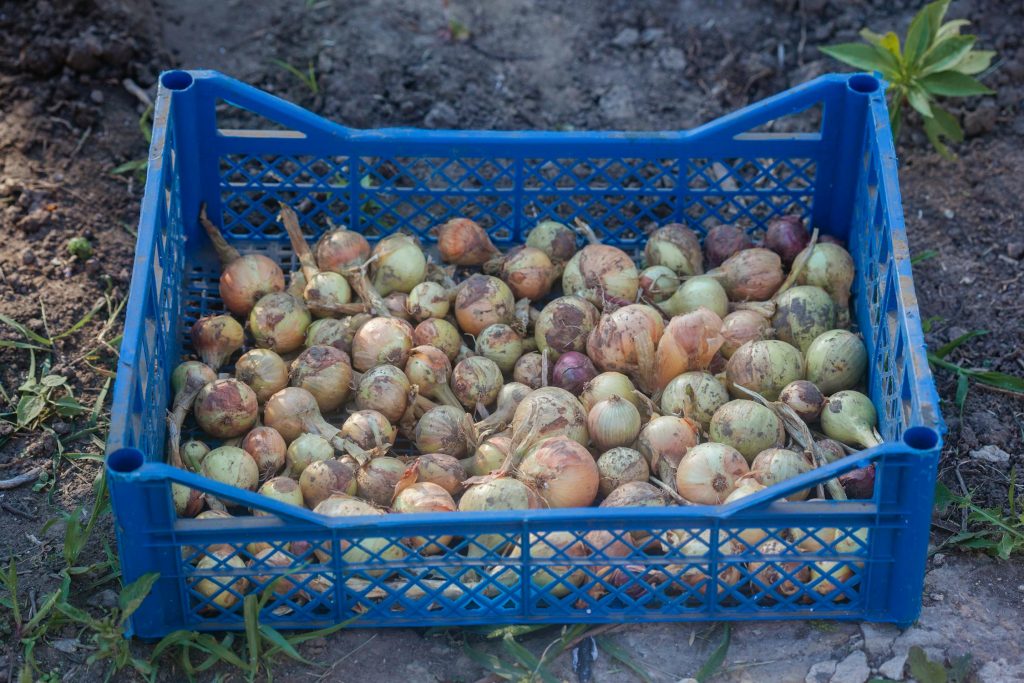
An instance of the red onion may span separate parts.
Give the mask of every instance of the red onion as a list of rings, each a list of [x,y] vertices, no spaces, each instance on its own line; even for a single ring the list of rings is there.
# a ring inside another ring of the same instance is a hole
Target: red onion
[[[193,345],[203,362],[216,372],[230,357],[234,352],[242,348],[244,341],[244,331],[241,325],[232,317],[228,315],[217,315],[200,318],[193,324],[190,335]]]
[[[556,386],[564,389],[575,395],[580,395],[585,385],[599,374],[593,363],[586,355],[573,351],[571,351],[560,356],[554,367],[552,374],[552,383]]]
[[[858,499],[860,500],[872,498],[874,492],[875,474],[875,465],[872,463],[866,467],[853,470],[844,474],[839,477],[839,481],[842,485],[849,499]]]
[[[796,215],[789,215],[775,218],[769,222],[766,232],[764,246],[780,255],[784,264],[788,267],[792,265],[795,258],[808,244],[810,236],[804,225],[802,218]]]
[[[474,221],[468,218],[454,218],[445,223],[438,228],[438,247],[442,258],[445,262],[463,266],[481,266],[493,257],[500,253],[498,249],[491,241],[486,231]]]
[[[712,227],[708,232],[704,241],[704,252],[709,267],[714,268],[720,265],[731,256],[740,251],[753,247],[753,243],[749,235],[742,229],[736,226],[723,224]]]

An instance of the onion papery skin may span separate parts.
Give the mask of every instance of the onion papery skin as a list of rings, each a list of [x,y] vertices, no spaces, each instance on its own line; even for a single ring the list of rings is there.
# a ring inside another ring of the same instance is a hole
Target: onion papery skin
[[[547,379],[543,375],[543,359],[542,354],[535,352],[525,354],[518,359],[513,370],[513,377],[514,381],[521,383],[533,389],[539,389],[547,383]]]
[[[506,284],[499,279],[491,276],[477,274],[471,276],[460,285],[455,300],[455,316],[462,331],[471,335],[477,335],[489,326],[497,323],[510,324],[514,322],[515,302],[514,296]]]
[[[646,268],[640,272],[639,283],[641,294],[644,300],[650,303],[660,303],[665,301],[675,294],[682,282],[674,272],[666,266],[657,265]]]
[[[429,409],[416,424],[414,437],[417,449],[424,453],[442,453],[460,459],[465,458],[473,447],[473,436],[467,430],[472,424],[465,412],[460,408],[448,405],[443,405]]]
[[[323,318],[312,322],[307,329],[304,345],[308,347],[319,345],[332,346],[347,353],[351,353],[353,336],[364,324],[373,318],[371,314],[362,313],[340,319],[330,318]]]
[[[416,285],[408,295],[407,304],[408,314],[417,322],[432,318],[442,319],[448,314],[450,306],[450,298],[447,290],[438,283],[427,281]]]
[[[662,392],[660,406],[663,414],[687,417],[699,424],[705,432],[708,428],[711,418],[716,410],[730,400],[727,388],[713,375],[704,371],[689,371],[676,376],[666,386]]]
[[[703,273],[703,256],[697,235],[686,226],[678,223],[672,223],[657,229],[648,238],[644,253],[645,266],[664,265],[670,268],[679,276],[698,275]]]
[[[595,460],[585,447],[569,437],[552,437],[542,441],[525,456],[518,468],[518,478],[535,490],[547,506],[552,508],[585,507],[593,503],[598,493],[600,475]]]
[[[298,479],[307,467],[314,462],[330,460],[334,459],[334,449],[332,445],[320,436],[313,434],[301,434],[289,444],[286,453],[286,464],[285,475]]]
[[[818,419],[825,403],[825,397],[815,384],[807,380],[797,380],[790,383],[783,388],[779,396],[779,401],[790,407],[803,420],[808,423],[813,423]]]
[[[540,222],[527,236],[526,245],[540,250],[547,254],[553,263],[567,263],[577,251],[577,237],[575,232],[567,226],[561,223],[549,220]]]
[[[516,409],[512,422],[513,435],[532,435],[525,443],[516,443],[517,447],[525,449],[548,437],[565,436],[584,446],[588,443],[589,437],[586,424],[586,413],[577,399],[570,392],[554,387],[546,387],[531,392],[520,403]]]
[[[728,314],[724,317],[721,331],[724,341],[720,351],[726,359],[730,358],[737,349],[749,341],[758,341],[772,338],[773,332],[770,321],[758,312],[747,310],[738,310]]]
[[[656,357],[657,375],[653,385],[659,390],[663,389],[672,379],[686,371],[706,369],[724,342],[721,332],[722,320],[716,313],[702,307],[692,312],[672,318],[666,326],[657,346]]]
[[[241,443],[241,448],[252,456],[258,467],[260,475],[260,481],[265,481],[277,475],[285,467],[287,445],[278,431],[272,427],[258,426],[248,432]]]
[[[609,314],[603,315],[587,341],[587,354],[602,372],[615,371],[627,374],[641,389],[653,390],[650,384],[656,380],[654,374],[656,349],[664,330],[664,324],[660,314],[649,306],[634,304],[620,308]]]
[[[473,356],[460,361],[452,371],[450,383],[453,392],[463,407],[472,412],[477,405],[490,406],[494,404],[503,385],[503,378],[501,370],[495,362],[482,356]]]
[[[650,475],[650,470],[646,460],[642,454],[632,448],[622,447],[617,447],[607,450],[601,454],[597,461],[599,476],[599,492],[607,500],[608,496],[620,487],[629,482],[642,482],[646,483]]]
[[[500,253],[498,249],[491,241],[486,231],[474,221],[468,218],[454,218],[441,225],[438,229],[438,249],[444,262],[461,266],[481,266],[489,260]]]
[[[361,449],[368,450],[393,445],[397,436],[397,430],[383,414],[373,410],[358,410],[351,413],[342,426],[340,434],[356,443]]]
[[[534,301],[547,296],[554,282],[557,278],[558,271],[548,256],[542,250],[526,246],[512,248],[501,260],[498,275],[506,282],[517,300],[524,298]]]
[[[855,275],[855,266],[851,255],[840,245],[824,242],[807,247],[812,250],[797,278],[799,284],[816,286],[825,290],[837,305],[837,319],[842,327],[849,323],[849,300],[852,283]]]
[[[756,456],[751,464],[752,475],[757,482],[764,486],[771,486],[804,473],[811,471],[812,465],[804,455],[787,449],[779,448],[771,448],[761,452]],[[803,501],[812,492],[808,489],[787,494],[787,501]]]
[[[641,431],[637,440],[637,448],[644,456],[653,474],[663,481],[669,482],[674,481],[676,467],[689,449],[697,445],[699,441],[699,427],[689,419],[672,416],[661,416],[651,420]]]
[[[582,297],[599,309],[604,307],[606,299],[619,300],[631,302],[636,300],[639,289],[639,274],[631,258],[623,251],[615,247],[597,244],[592,244],[585,247],[574,255],[566,265],[562,279],[562,289],[568,295],[574,295]]]
[[[399,492],[395,497],[391,508],[397,513],[417,513],[452,512],[456,511],[456,505],[451,496],[444,488],[429,482],[417,482]],[[452,535],[442,535],[432,542],[422,536],[416,536],[405,539],[406,544],[417,551],[421,555],[430,555],[443,554],[452,539]]]
[[[306,349],[293,361],[289,375],[291,385],[303,388],[313,394],[322,413],[331,413],[340,408],[348,399],[353,376],[348,354],[330,346],[314,346]]]

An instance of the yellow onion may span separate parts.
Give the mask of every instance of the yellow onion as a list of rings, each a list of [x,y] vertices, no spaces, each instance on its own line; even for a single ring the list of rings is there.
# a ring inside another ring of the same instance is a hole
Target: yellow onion
[[[660,313],[646,305],[633,304],[618,309],[602,316],[587,342],[587,354],[602,372],[615,371],[625,373],[644,390],[654,390],[652,385],[656,380],[656,349],[665,327]]]
[[[332,346],[349,354],[352,349],[352,339],[360,327],[373,318],[371,314],[361,313],[340,319],[330,318],[319,319],[311,323],[307,330],[304,344],[307,348],[315,345]]]
[[[289,596],[287,600],[302,602],[307,601],[309,596],[305,589],[299,586],[309,586],[309,582],[305,584],[300,583],[308,578],[308,574],[298,574],[293,571],[296,563],[288,553],[268,545],[255,553],[251,568],[269,572],[252,575],[253,590],[261,592],[273,583],[273,593],[279,596]],[[288,606],[283,605],[277,609],[291,610]]]
[[[427,267],[426,258],[421,248],[412,237],[402,234],[393,234],[383,239],[374,247],[371,258],[371,280],[373,287],[382,297],[396,291],[407,293],[414,287],[425,279]]]
[[[344,274],[348,269],[362,265],[370,255],[371,251],[369,243],[363,235],[357,232],[342,228],[326,232],[320,239],[315,248],[315,261],[320,270]]]
[[[706,593],[712,582],[708,564],[710,558],[711,530],[705,530],[695,533],[684,530],[671,530],[666,533],[666,537],[688,563],[684,565],[669,565],[664,569],[673,576],[678,575],[681,581],[688,586],[697,588],[702,595]],[[721,568],[715,580],[718,594],[724,593],[726,588],[737,585],[743,576],[737,564],[724,562],[720,559],[717,565]],[[719,558],[736,555],[742,552],[742,544],[734,540],[726,540],[725,533],[718,533],[719,545],[718,554]]]
[[[393,445],[397,436],[397,431],[385,415],[373,410],[358,410],[352,412],[343,424],[340,431],[341,435],[349,439],[361,448],[367,450]]]
[[[530,534],[530,559],[545,560],[568,558],[565,565],[535,564],[529,572],[529,579],[533,586],[555,597],[564,597],[570,594],[570,586],[578,587],[582,585],[587,576],[571,559],[587,557],[587,548],[574,533],[563,531],[552,531],[541,534]],[[509,570],[499,563],[489,571],[504,586],[515,586],[521,579],[518,572]],[[508,556],[511,561],[522,556],[522,547],[514,546]],[[513,562],[513,566],[519,563]]]
[[[599,309],[604,307],[606,300],[618,304],[632,302],[636,300],[639,289],[639,274],[634,263],[628,254],[615,247],[599,244],[590,244],[575,254],[566,265],[562,278],[562,287],[565,294],[579,296],[587,300]]]
[[[763,562],[751,562],[747,564],[748,572],[752,576],[751,587],[755,593],[765,593],[769,596],[792,596],[800,590],[800,586],[810,579],[810,566],[796,558],[785,560],[781,558],[787,556],[792,557],[792,550],[778,540],[766,540],[757,547],[757,554],[771,558]],[[780,559],[774,559],[778,555]]]
[[[357,496],[383,507],[389,506],[395,494],[395,487],[401,479],[406,467],[402,461],[396,458],[388,456],[375,457],[358,469],[356,474]]]
[[[669,267],[679,276],[698,275],[703,274],[703,256],[697,235],[683,224],[671,223],[656,230],[648,238],[644,253],[646,266],[663,265]]]
[[[518,452],[522,452],[548,437],[565,436],[585,446],[589,439],[586,423],[586,414],[581,404],[571,393],[556,387],[546,387],[531,392],[521,401],[516,409],[512,422],[513,439]]]
[[[316,434],[329,441],[335,442],[339,430],[325,421],[320,413],[314,396],[308,391],[299,387],[287,387],[271,396],[265,405],[263,419],[265,423],[279,432],[286,442],[290,443],[304,433]],[[343,449],[343,444],[338,443],[338,447]]]
[[[393,292],[384,298],[384,302],[389,311],[392,316],[403,320],[407,322],[412,321],[412,317],[408,311],[408,294],[400,292]]]
[[[376,566],[401,560],[406,556],[406,551],[400,541],[377,537],[357,537],[351,541],[342,539],[336,551],[332,542],[325,542],[314,551],[323,564],[331,561],[333,552],[339,553],[341,561],[347,564],[357,564],[372,563]],[[334,494],[315,507],[314,512],[330,517],[354,517],[377,516],[386,514],[367,502],[342,494]],[[386,568],[359,570],[371,577],[380,577],[389,572]]]
[[[663,481],[670,482],[674,480],[676,468],[688,450],[699,443],[699,426],[687,418],[672,416],[661,416],[651,420],[641,431],[637,440],[637,448],[644,456],[652,472]]]
[[[883,442],[877,431],[877,413],[870,399],[862,393],[851,390],[844,390],[829,396],[820,417],[822,429],[828,437],[849,445],[871,448]]]
[[[403,369],[413,344],[412,339],[413,328],[407,322],[397,318],[376,317],[365,323],[354,335],[352,345],[352,365],[357,371],[364,372],[379,364],[386,363]]]
[[[543,502],[535,491],[519,480],[511,477],[498,477],[470,486],[459,499],[458,510],[464,512],[537,509],[543,507]],[[468,557],[481,557],[486,553],[485,549],[500,553],[509,542],[508,533],[504,534],[478,534],[473,537],[473,543],[468,545],[467,552]]]
[[[570,351],[561,355],[556,362],[552,371],[552,383],[556,386],[567,390],[575,395],[579,395],[587,384],[598,375],[597,369],[589,358],[583,354],[574,351]]]
[[[475,425],[478,432],[482,436],[506,429],[511,421],[519,404],[531,391],[530,387],[518,382],[511,382],[504,385],[498,393],[496,409],[489,415]]]
[[[706,369],[724,341],[720,333],[722,322],[718,315],[708,309],[701,307],[689,313],[673,317],[666,326],[658,344],[655,358],[656,366],[656,377],[651,384],[659,390],[664,388],[673,378],[689,370],[702,370]]]
[[[259,494],[285,504],[293,505],[299,507],[303,507],[303,493],[298,484],[291,478],[284,476],[269,478],[258,490]],[[253,516],[266,516],[271,514],[254,507]]]
[[[772,330],[770,321],[758,312],[751,310],[737,310],[724,316],[721,332],[724,341],[720,351],[725,358],[730,358],[737,349],[749,341],[757,341],[772,338]]]
[[[256,393],[245,384],[235,379],[216,379],[201,388],[196,397],[193,410],[197,422],[203,431],[216,438],[226,439],[243,435],[255,424],[258,416],[258,403]]]
[[[523,355],[523,341],[519,334],[510,326],[502,323],[498,323],[487,327],[477,336],[475,350],[481,356],[497,364],[501,372],[507,374],[512,373],[517,360]]]
[[[514,322],[515,302],[514,296],[508,286],[498,278],[488,275],[476,274],[469,277],[459,286],[455,301],[455,316],[462,331],[471,335],[477,335],[490,325],[499,323],[510,324]]]
[[[310,312],[319,319],[333,316],[345,305],[351,302],[352,296],[351,288],[346,278],[340,274],[328,271],[320,271],[307,278],[307,283],[303,290],[303,297]]]
[[[542,355],[537,352],[524,353],[517,361],[513,370],[513,378],[515,382],[520,383],[534,389],[539,389],[547,384],[547,378],[544,377],[544,364]]]
[[[205,364],[199,361],[185,361],[176,366],[172,373],[171,382],[174,394],[179,394],[190,379],[193,386],[201,387],[208,383],[217,379],[217,373]]]
[[[517,300],[525,298],[531,301],[546,297],[558,275],[558,271],[546,253],[539,249],[527,246],[520,246],[512,249],[503,256],[494,260],[485,267],[485,271],[497,274],[500,278],[506,282]]]
[[[444,318],[448,313],[450,305],[449,291],[436,282],[427,281],[416,285],[408,294],[407,305],[407,311],[414,320],[420,322],[432,318]]]
[[[628,376],[618,372],[604,372],[599,374],[586,384],[580,396],[580,401],[588,412],[599,402],[614,396],[622,398],[632,403],[639,409],[641,405],[636,393],[636,388]]]
[[[614,395],[595,404],[588,413],[587,426],[591,441],[598,451],[603,452],[613,448],[632,445],[639,434],[641,426],[641,417],[637,408],[632,403]]]
[[[714,413],[720,406],[729,401],[729,395],[725,387],[712,374],[702,371],[690,371],[679,375],[671,380],[662,391],[660,406],[664,414],[687,417],[697,423],[706,431]]]
[[[740,552],[744,552],[749,549],[753,550],[768,537],[768,531],[762,528],[748,527],[737,533],[738,540],[732,541],[740,546]],[[765,489],[766,487],[757,482],[751,475],[740,479],[736,487],[725,500],[726,504],[736,501]]]
[[[288,367],[284,360],[276,353],[268,349],[250,349],[237,360],[235,367],[235,378],[246,384],[255,392],[259,403],[263,404],[275,393],[288,385]]]
[[[657,306],[669,315],[679,315],[693,311],[701,307],[708,309],[720,317],[725,316],[728,312],[729,300],[725,290],[719,282],[710,276],[697,276],[688,279],[666,300]]]
[[[285,466],[287,445],[278,431],[272,427],[258,426],[248,432],[239,446],[252,456],[258,467],[260,481],[265,481],[277,475]]]
[[[775,313],[771,319],[776,338],[799,348],[804,354],[814,339],[835,327],[836,309],[834,302],[822,288],[810,286],[797,286],[789,289],[777,297]]]
[[[258,301],[252,309],[249,316],[249,327],[257,347],[270,349],[280,354],[285,354],[301,348],[304,342],[306,331],[311,321],[310,313],[302,301],[285,292],[276,292],[265,296]]]
[[[594,305],[585,299],[577,296],[564,296],[551,301],[543,308],[534,325],[536,343],[539,352],[548,351],[549,362],[557,361],[559,355],[571,351],[581,352],[586,349],[587,339],[597,324],[600,316]]]
[[[301,490],[301,498],[304,502],[306,507],[313,509],[324,500],[336,493],[343,493],[349,495],[355,495],[357,491],[356,473],[353,467],[347,462],[334,459],[312,461],[301,473],[298,483]]]
[[[733,491],[739,478],[748,474],[749,468],[746,460],[736,449],[724,444],[710,442],[692,446],[680,462],[675,474],[675,483],[677,492],[688,501],[696,504],[715,505],[723,503]]]
[[[617,447],[604,451],[597,460],[597,464],[599,475],[599,493],[607,499],[613,492],[625,484],[631,482],[642,482],[646,483],[650,475],[650,470],[646,460],[642,454],[632,448],[622,447]]]
[[[576,233],[566,225],[555,221],[547,220],[539,222],[528,234],[526,241],[527,246],[539,249],[547,255],[553,263],[565,263],[570,260],[576,251],[577,241]]]
[[[584,446],[568,437],[556,436],[541,441],[525,456],[519,465],[517,475],[519,479],[536,491],[548,508],[588,507],[597,496],[600,478],[595,460]]]
[[[708,272],[708,276],[719,280],[732,301],[763,301],[772,297],[785,280],[780,257],[769,249],[753,248],[738,252],[729,258],[718,267]]]
[[[210,240],[223,268],[219,283],[219,294],[229,311],[236,315],[243,316],[248,315],[255,302],[267,294],[284,290],[285,286],[283,273],[278,265],[268,257],[260,254],[252,254],[242,255],[228,243],[218,228],[207,218],[205,205],[202,205],[200,215],[200,222]]]
[[[792,478],[812,470],[812,465],[804,455],[787,449],[779,448],[771,448],[763,451],[756,456],[750,466],[752,477],[760,484],[766,487]],[[787,500],[794,501],[801,501],[807,498],[811,491],[807,489],[788,494]]]
[[[290,385],[307,389],[315,398],[321,413],[330,413],[341,407],[348,398],[353,375],[348,354],[331,346],[312,346],[303,351],[292,363],[289,375]]]
[[[740,452],[749,463],[760,452],[769,448],[784,446],[786,435],[783,424],[771,409],[753,401],[741,399],[737,399],[724,404],[714,414],[709,425],[709,437],[711,441],[728,445]]]
[[[427,411],[416,424],[414,438],[418,450],[423,453],[443,453],[459,459],[466,457],[475,447],[472,420],[461,408],[443,404]]]
[[[243,576],[235,576],[237,570],[244,570],[246,566],[244,561],[233,547],[226,545],[209,547],[196,566],[196,572],[202,572],[207,578],[193,577],[193,589],[209,601],[203,611],[215,613],[219,610],[229,610],[236,605],[249,590],[250,586],[249,579]],[[210,574],[218,571],[227,572],[223,574]]]
[[[805,529],[792,529],[793,541],[802,553],[829,556],[848,554],[853,555],[864,555],[869,539],[869,530],[865,528],[851,529],[819,528]],[[853,575],[854,568],[861,568],[864,563],[853,561],[817,561],[810,564],[809,584],[813,584],[813,590],[822,595],[836,594]],[[839,600],[846,598],[844,593],[839,593],[832,599]]]
[[[673,296],[680,287],[680,279],[672,269],[662,265],[655,265],[646,268],[639,273],[639,285],[642,299],[649,303],[661,303]]]
[[[460,461],[469,476],[474,477],[484,476],[498,470],[507,458],[512,448],[511,438],[506,436],[495,436],[478,445],[472,456]]]
[[[798,349],[785,342],[777,340],[751,341],[736,350],[725,367],[729,390],[736,396],[742,395],[735,387],[739,385],[760,394],[772,402],[777,399],[782,389],[791,382],[804,378],[805,370],[803,357]]]
[[[201,318],[194,323],[191,329],[190,338],[197,353],[205,364],[216,371],[226,362],[234,352],[242,348],[244,341],[244,331],[241,325],[232,317],[228,315],[215,315]]]
[[[444,319],[430,318],[419,323],[414,330],[413,339],[414,346],[433,346],[443,351],[450,361],[454,361],[463,347],[462,338],[456,327]]]
[[[483,356],[472,356],[459,362],[452,371],[450,382],[452,391],[462,406],[471,411],[478,406],[489,406],[494,403],[503,384],[503,379],[501,370],[495,362]]]
[[[704,241],[704,251],[708,266],[713,268],[718,266],[737,252],[753,247],[753,243],[750,237],[743,229],[733,225],[721,224],[713,227],[707,232]]]
[[[255,460],[245,451],[240,448],[228,446],[221,446],[208,454],[203,460],[200,473],[204,476],[224,484],[252,491],[256,490],[259,483],[259,471]]]
[[[303,434],[291,442],[286,451],[286,465],[285,474],[290,477],[298,479],[307,467],[314,462],[334,459],[334,448],[326,439],[314,434]]]
[[[419,513],[452,512],[456,511],[456,505],[451,496],[444,488],[429,482],[417,482],[402,490],[395,496],[391,507],[395,513]],[[449,533],[438,537],[434,541],[422,536],[415,536],[404,539],[406,544],[413,549],[418,551],[420,555],[430,555],[443,554],[452,537]]]
[[[837,319],[842,327],[849,323],[849,300],[851,288],[855,273],[855,268],[853,260],[849,253],[840,245],[826,242],[819,242],[807,248],[812,250],[797,278],[799,284],[816,286],[825,290],[835,302],[837,309]],[[805,249],[798,258],[804,256]]]
[[[467,474],[460,460],[450,455],[442,453],[428,453],[420,456],[407,466],[404,478],[408,477],[413,482],[428,482],[438,486],[454,497],[462,488],[462,482],[467,478]]]
[[[404,372],[395,366],[385,364],[369,369],[359,380],[354,400],[355,407],[359,410],[374,410],[382,414],[392,423],[397,423],[402,417],[407,409],[411,384]]]
[[[474,221],[468,218],[453,218],[442,225],[437,229],[438,249],[444,262],[462,266],[481,266],[493,257],[500,253],[498,249],[491,241],[486,231]]]
[[[802,419],[807,423],[811,423],[817,420],[825,403],[825,397],[815,384],[806,380],[796,380],[786,385],[779,394],[779,401],[787,405]]]
[[[823,394],[828,395],[856,387],[862,380],[867,367],[868,360],[866,348],[860,337],[846,330],[831,330],[822,334],[811,342],[806,351],[807,379],[815,384]]]
[[[186,463],[195,463],[196,466],[191,468],[198,472],[198,467],[211,449],[203,442],[195,439],[191,439],[180,446],[180,452]],[[283,455],[283,446],[281,451]]]
[[[193,517],[197,515],[203,507],[205,500],[203,492],[172,482],[171,486],[172,492],[172,499],[177,517]]]
[[[448,384],[452,375],[451,363],[447,356],[440,350],[432,346],[417,346],[411,350],[405,369],[408,380],[413,384],[418,386],[421,395],[448,406],[458,407],[462,405]]]

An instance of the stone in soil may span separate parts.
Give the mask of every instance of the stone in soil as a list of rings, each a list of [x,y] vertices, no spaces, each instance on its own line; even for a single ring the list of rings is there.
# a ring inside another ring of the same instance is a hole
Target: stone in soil
[[[888,679],[895,680],[902,680],[906,662],[907,654],[895,656],[880,665],[878,670],[879,674]]]
[[[856,650],[836,665],[835,672],[828,683],[864,683],[870,675],[870,670],[867,661],[866,654],[860,650]]]
[[[828,683],[835,672],[837,664],[835,661],[824,661],[813,664],[805,678],[805,683]]]
[[[429,128],[439,129],[452,128],[458,123],[458,115],[452,106],[443,102],[438,102],[429,111],[424,120],[424,125]]]
[[[1024,255],[1024,242],[1009,242],[1007,245],[1007,255],[1011,258],[1020,260]]]
[[[620,47],[627,48],[636,45],[640,38],[640,34],[636,29],[630,28],[624,28],[612,39],[612,44]]]
[[[879,658],[887,655],[890,651],[893,642],[900,632],[896,626],[889,624],[877,624],[865,622],[859,625],[864,641],[864,646],[868,654],[873,658]]]
[[[614,86],[601,97],[599,105],[602,112],[609,121],[616,123],[623,123],[635,119],[636,113],[632,95],[628,86],[620,84]]]
[[[969,453],[972,459],[1003,465],[1008,464],[1010,459],[1010,454],[995,445],[986,445],[981,448],[973,450]]]

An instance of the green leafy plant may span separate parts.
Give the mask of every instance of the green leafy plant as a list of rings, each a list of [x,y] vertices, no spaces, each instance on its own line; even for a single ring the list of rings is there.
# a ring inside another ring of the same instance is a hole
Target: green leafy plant
[[[315,96],[320,92],[317,75],[311,59],[308,63],[306,71],[301,70],[290,63],[280,59],[273,59],[272,62],[294,76]]]
[[[960,35],[960,30],[971,22],[961,19],[943,22],[950,0],[938,0],[925,5],[914,18],[903,41],[892,31],[880,35],[866,28],[859,32],[865,43],[846,43],[818,48],[824,53],[855,68],[880,72],[890,84],[890,115],[894,137],[898,137],[906,104],[922,115],[926,135],[934,147],[947,159],[952,156],[941,137],[956,142],[963,141],[963,132],[956,118],[936,103],[936,97],[962,97],[994,93],[974,77],[989,69],[995,51],[974,50],[976,35]]]
[[[970,528],[955,534],[946,539],[943,545],[952,545],[986,552],[1006,561],[1016,552],[1024,551],[1024,504],[1020,503],[1016,496],[1016,472],[1011,473],[1011,479],[1008,492],[1008,512],[1002,509],[982,507],[974,503],[970,494],[961,496],[953,493],[950,489],[940,482],[936,485],[935,503],[940,513],[945,513],[951,505],[955,505],[967,512],[966,522]]]
[[[34,429],[56,414],[65,417],[76,417],[86,412],[86,408],[76,400],[65,376],[56,374],[43,372],[37,378],[36,371],[35,350],[30,350],[31,358],[29,371],[25,381],[17,388],[20,396],[15,409],[16,426],[20,428]]]
[[[975,368],[966,368],[945,359],[951,352],[971,339],[988,334],[987,330],[974,330],[964,334],[940,347],[936,351],[928,353],[929,363],[934,366],[955,373],[957,377],[957,387],[954,401],[957,407],[962,410],[967,397],[971,381],[1002,391],[1017,394],[1024,394],[1024,378],[1000,372]]]

